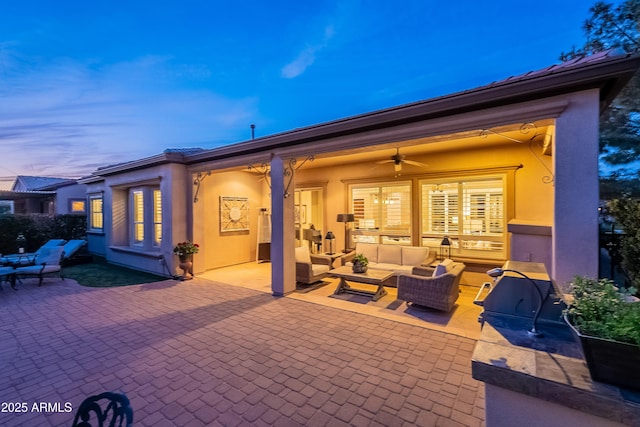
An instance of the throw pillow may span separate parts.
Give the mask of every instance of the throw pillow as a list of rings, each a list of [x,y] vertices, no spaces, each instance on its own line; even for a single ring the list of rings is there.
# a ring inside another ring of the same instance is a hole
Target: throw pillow
[[[447,271],[446,266],[442,263],[441,263],[437,265],[433,272],[433,276],[431,277],[436,277],[446,273]]]
[[[453,260],[447,258],[442,261],[441,264],[445,266],[447,272],[451,271],[454,265],[455,264]]]
[[[301,246],[295,248],[295,260],[296,262],[305,263],[311,263],[310,253],[309,250],[308,246]]]

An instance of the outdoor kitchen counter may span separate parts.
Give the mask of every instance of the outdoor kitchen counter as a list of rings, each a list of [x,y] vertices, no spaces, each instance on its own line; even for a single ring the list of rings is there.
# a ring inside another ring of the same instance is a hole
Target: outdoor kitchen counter
[[[531,319],[496,316],[489,316],[486,320],[472,357],[472,374],[474,379],[485,382],[486,394],[486,427],[513,425],[530,426],[534,425],[549,426],[616,426],[623,425],[640,426],[640,393],[597,382],[591,380],[579,343],[574,338],[566,324],[554,322],[539,323],[544,336],[539,338],[529,337],[526,332],[531,326]]]

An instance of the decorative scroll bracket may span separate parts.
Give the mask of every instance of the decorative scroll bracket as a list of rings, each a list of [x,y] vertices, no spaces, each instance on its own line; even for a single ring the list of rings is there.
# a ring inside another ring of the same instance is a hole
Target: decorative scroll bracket
[[[193,203],[197,203],[199,199],[198,200],[198,195],[202,181],[207,177],[211,175],[211,171],[207,171],[206,173],[198,172],[195,179],[194,180],[194,186],[196,186],[196,190],[194,196]]]
[[[527,143],[528,141],[529,148],[533,155],[550,174],[542,177],[542,182],[546,184],[554,183],[555,179],[554,174],[538,155],[533,148],[534,139],[538,136],[542,136],[542,134],[538,134],[537,126],[531,122],[525,122],[520,127],[520,132],[524,135],[528,135],[532,130],[534,133],[528,140],[519,140],[492,130],[490,129],[482,129],[480,132],[480,137],[486,138],[490,133],[520,144]]]
[[[308,155],[300,164],[296,166],[297,161],[295,158],[291,158],[288,163],[288,167],[287,165],[284,169],[285,182],[286,181],[284,192],[284,198],[288,198],[290,196],[289,189],[293,180],[296,171],[300,169],[307,161],[311,162],[315,159],[313,155]]]
[[[307,162],[311,162],[315,159],[313,155],[309,155],[297,166],[297,160],[294,158],[289,159],[288,165],[284,167],[283,173],[285,178],[284,191],[284,198],[288,198],[290,195],[289,190],[296,171],[302,167]],[[267,163],[263,163],[258,166],[249,165],[248,168],[251,171],[255,171],[262,175],[271,190],[271,181],[270,183],[271,171],[270,167]]]

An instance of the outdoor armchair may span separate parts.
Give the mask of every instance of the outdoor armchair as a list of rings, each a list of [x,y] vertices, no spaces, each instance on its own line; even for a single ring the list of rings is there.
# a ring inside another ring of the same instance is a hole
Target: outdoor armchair
[[[405,274],[398,276],[398,299],[414,304],[448,312],[452,309],[459,296],[459,282],[463,271],[466,266],[462,263],[452,263],[451,267],[442,272],[437,272],[434,277],[434,268],[416,267],[412,270],[412,274]]]
[[[54,247],[43,247],[36,256],[34,265],[16,268],[14,272],[14,277],[12,281],[12,286],[15,286],[15,279],[21,277],[35,276],[39,278],[39,282],[38,286],[41,286],[44,276],[50,274],[59,273],[60,277],[64,280],[61,264],[64,254],[64,250],[62,246],[58,246]]]
[[[295,248],[296,266],[296,281],[305,284],[311,284],[319,281],[326,277],[331,268],[332,258],[328,256],[310,254],[308,246],[303,246]]]

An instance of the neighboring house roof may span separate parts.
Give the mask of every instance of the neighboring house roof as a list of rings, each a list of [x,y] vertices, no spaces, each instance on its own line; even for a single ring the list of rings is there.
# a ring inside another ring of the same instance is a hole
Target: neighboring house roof
[[[620,54],[610,50],[589,56],[575,59],[538,70],[511,77],[469,90],[315,125],[215,148],[190,153],[167,150],[162,154],[96,170],[93,175],[104,176],[171,162],[189,164],[226,159],[233,156],[261,153],[274,149],[309,143],[369,131],[374,131],[414,122],[472,112],[495,107],[513,104],[590,89],[600,89],[601,110],[608,105],[640,66],[640,55]]]
[[[65,178],[52,177],[30,176],[18,175],[12,187],[12,191],[26,191],[49,190],[54,190],[63,186],[75,184],[76,180]]]

